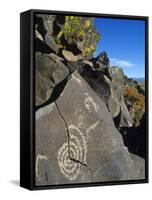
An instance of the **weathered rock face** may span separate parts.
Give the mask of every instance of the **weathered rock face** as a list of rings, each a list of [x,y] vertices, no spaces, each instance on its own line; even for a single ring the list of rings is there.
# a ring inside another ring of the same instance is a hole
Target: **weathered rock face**
[[[76,62],[82,58],[82,57],[81,53],[80,55],[75,55],[71,52],[66,50],[63,50],[62,53],[66,60],[73,62]]]
[[[120,120],[119,127],[131,127],[133,124],[133,122],[127,107],[124,100],[123,93],[124,76],[123,72],[120,68],[114,67],[109,67],[111,68],[108,68],[109,76],[110,77],[104,76],[105,80],[108,84],[110,88],[111,94],[108,100],[108,107],[110,111],[112,114],[113,118],[119,117],[117,116],[120,115]]]
[[[140,179],[144,179],[145,164],[144,160],[136,155],[145,158],[145,139],[144,98],[144,84],[140,84],[124,75],[123,70],[117,66],[113,67],[109,65],[110,62],[106,52],[101,52],[96,58],[92,57],[99,39],[99,35],[94,26],[94,19],[86,17],[39,14],[35,16],[35,75],[36,80],[35,84],[36,100],[36,163],[35,167],[36,181],[36,185],[68,184],[75,183],[98,182]],[[130,92],[131,86],[135,92]],[[129,92],[124,90],[129,87]]]
[[[122,134],[124,142],[125,145],[128,146],[129,152],[130,152],[144,158],[146,157],[146,139],[145,135],[146,125],[146,121],[145,114],[144,114],[140,122],[140,126],[136,127],[135,126],[128,128],[124,128],[126,127],[121,128],[120,131]]]
[[[38,14],[36,17],[36,34],[40,36],[38,38],[41,40],[52,49],[53,52],[58,53],[58,48],[56,40],[56,36],[59,32],[61,28],[62,27],[64,22],[64,18],[63,16],[57,17],[56,15],[52,15]],[[43,37],[43,41],[42,39]]]
[[[110,87],[106,81],[104,75],[101,71],[94,70],[89,66],[84,66],[83,65],[82,70],[79,71],[80,73],[90,86],[103,101],[107,104],[108,104],[109,96],[110,98],[111,92]]]
[[[36,185],[66,184],[70,183],[99,182],[110,181],[140,179],[140,173],[136,173],[135,166],[127,149],[124,145],[120,134],[115,127],[111,116],[105,104],[96,94],[79,74],[75,72],[71,76],[64,90],[56,101],[50,105],[39,109],[36,113]]]
[[[92,57],[92,55],[96,48],[96,43],[98,42],[99,38],[99,33],[96,31],[94,25],[93,27],[94,19],[91,17],[85,17],[71,16],[53,15],[37,14],[35,20],[36,25],[35,28],[35,32],[36,38],[40,40],[43,44],[47,45],[53,52],[58,53],[61,51],[59,50],[65,49],[69,51],[75,55],[79,54],[84,57]]]
[[[113,118],[117,117],[121,114],[121,119],[123,119],[123,123],[120,122],[119,126],[123,126],[127,127],[132,125],[131,117],[125,117],[130,115],[126,113],[127,109],[124,109],[123,94],[122,87],[125,80],[123,72],[120,68],[116,67],[109,67],[109,59],[106,52],[102,52],[97,58],[93,58],[89,60],[85,56],[85,54],[88,55],[95,50],[89,48],[95,48],[97,40],[98,33],[94,30],[93,25],[93,18],[85,18],[69,16],[43,15],[40,14],[36,16],[36,37],[40,42],[44,49],[43,54],[39,53],[36,54],[36,106],[40,106],[49,100],[50,97],[55,86],[68,77],[70,73],[72,73],[76,70],[82,75],[89,84],[106,104],[112,114]],[[88,34],[88,28],[89,30],[89,37]]]
[[[107,52],[104,52],[100,53],[100,54],[95,60],[95,62],[94,67],[99,70],[102,71],[104,71],[108,66],[109,68],[109,62],[110,62],[108,57],[106,53]]]
[[[132,154],[130,154],[133,161],[134,166],[134,170],[136,173],[134,175],[135,179],[139,179],[140,176],[140,179],[145,179],[145,160],[142,158],[136,155],[131,153]]]
[[[69,76],[69,71],[67,67],[63,64],[63,58],[60,57],[52,53],[48,55],[49,54],[46,54],[36,53],[36,105],[38,106],[46,102],[50,97],[55,86],[57,85]]]
[[[109,67],[108,70],[110,76],[115,84],[119,85],[123,85],[125,81],[125,77],[123,72],[121,68],[117,67]]]
[[[125,77],[121,68],[115,67],[110,67],[107,65],[105,65],[105,68],[100,69],[96,69],[95,66],[95,61],[91,60],[83,60],[83,58],[80,62],[80,60],[76,62],[68,62],[67,65],[70,71],[70,72],[74,72],[76,70],[80,73],[90,86],[103,101],[105,102],[109,109],[113,117],[113,118],[120,116],[121,119],[118,126],[121,127],[131,127],[133,122],[129,112],[128,113],[128,109],[125,104],[123,94],[123,86],[125,81]],[[101,57],[105,57],[104,51],[101,55]]]

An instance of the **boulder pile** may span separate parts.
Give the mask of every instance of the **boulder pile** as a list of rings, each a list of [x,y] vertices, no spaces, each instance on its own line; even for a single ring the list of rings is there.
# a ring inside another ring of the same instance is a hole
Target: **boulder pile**
[[[144,114],[144,104],[142,104],[140,98],[144,98],[144,94],[142,89],[138,83],[128,79],[124,74],[122,69],[116,66],[110,66],[110,61],[106,52],[101,52],[96,58],[92,56],[96,48],[96,44],[99,39],[99,35],[93,25],[94,19],[86,17],[44,15],[40,14],[35,17],[35,70],[36,82],[35,86],[36,96],[35,100],[36,116],[36,162],[35,166],[36,180],[36,185],[47,185],[77,183],[114,181],[127,180],[144,179],[145,175],[145,171],[144,158],[139,157],[138,152],[134,152],[133,144],[126,142],[127,134],[127,130],[137,129]],[[130,96],[126,88],[130,89],[130,86],[136,90],[136,97]],[[141,105],[137,110],[137,103]],[[138,149],[141,147],[136,144]],[[138,110],[141,109],[142,113]]]

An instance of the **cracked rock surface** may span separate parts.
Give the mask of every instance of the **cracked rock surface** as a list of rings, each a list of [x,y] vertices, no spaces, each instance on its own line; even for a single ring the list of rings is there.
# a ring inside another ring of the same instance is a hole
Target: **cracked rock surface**
[[[92,55],[95,50],[98,35],[94,28],[94,18],[82,17],[78,18],[73,16],[56,15],[38,14],[35,17],[35,102],[36,121],[35,142],[35,179],[36,185],[50,185],[78,183],[101,182],[125,180],[145,179],[146,138],[145,91],[145,83],[139,83],[133,79],[128,78],[120,67],[111,65],[110,59],[105,51],[102,52],[97,56]]]
[[[36,123],[36,184],[39,185],[63,184],[74,183],[115,181],[135,179],[143,176],[143,172],[136,171],[137,166],[133,163],[132,157],[123,143],[122,137],[115,127],[111,114],[108,110],[104,101],[101,100],[82,77],[75,71],[71,76],[68,82],[60,96],[51,106],[43,107],[35,113],[37,118]]]

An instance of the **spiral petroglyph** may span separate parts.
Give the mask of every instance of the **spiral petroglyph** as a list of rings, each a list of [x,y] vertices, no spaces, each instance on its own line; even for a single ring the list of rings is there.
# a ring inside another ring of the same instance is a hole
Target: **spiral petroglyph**
[[[58,162],[60,169],[62,173],[67,179],[71,180],[75,180],[80,170],[81,163],[86,163],[87,148],[85,138],[82,132],[74,125],[70,125],[69,128],[69,136],[68,140],[70,140],[62,145],[62,146],[58,151]]]

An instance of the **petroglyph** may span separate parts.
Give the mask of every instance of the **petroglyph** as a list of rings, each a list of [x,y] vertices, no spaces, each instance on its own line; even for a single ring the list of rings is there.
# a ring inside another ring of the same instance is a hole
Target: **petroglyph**
[[[97,113],[98,109],[98,106],[94,101],[92,97],[87,94],[89,93],[85,93],[86,97],[87,96],[84,101],[85,108],[90,112],[91,112],[92,106],[93,108]]]
[[[72,124],[72,125],[69,126],[69,131],[70,135],[69,142],[64,143],[60,149],[58,151],[58,162],[60,169],[62,173],[67,179],[71,180],[75,180],[79,174],[81,163],[85,163],[86,161],[87,151],[87,147],[84,135],[83,134],[76,126]]]
[[[39,168],[38,165],[39,167],[39,162],[43,160],[46,161],[47,160],[48,162],[48,160],[47,156],[43,155],[39,155],[41,154],[37,155],[36,160],[35,168],[36,176],[40,181],[41,179],[41,178],[39,174]]]
[[[81,80],[78,78],[73,74],[72,75],[73,80],[74,78],[81,86]]]
[[[93,130],[99,125],[100,121],[98,121],[96,122],[89,126],[89,127],[86,131],[87,135],[88,134]]]

